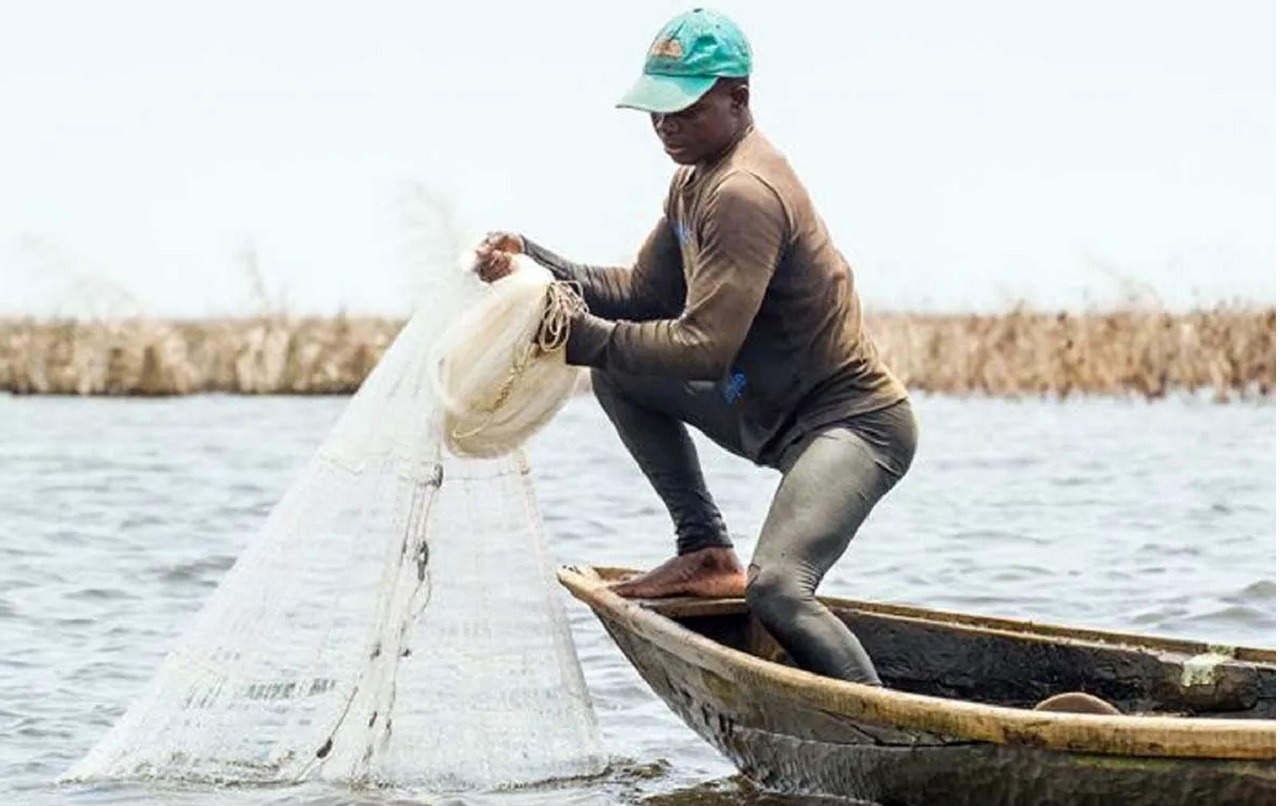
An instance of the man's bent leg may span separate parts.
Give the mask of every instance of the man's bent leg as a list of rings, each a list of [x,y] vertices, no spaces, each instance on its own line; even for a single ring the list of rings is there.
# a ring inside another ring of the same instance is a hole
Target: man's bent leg
[[[596,371],[591,375],[595,394],[626,447],[667,508],[675,525],[678,555],[644,575],[613,586],[617,594],[646,599],[680,595],[714,597],[742,595],[746,577],[733,549],[721,514],[705,484],[695,446],[685,423],[705,420],[711,401],[689,391],[683,383],[654,378],[618,375]]]
[[[887,452],[850,430],[838,428],[820,432],[804,445],[784,476],[770,508],[750,568],[746,597],[751,610],[802,669],[835,678],[880,686],[880,680],[872,662],[853,632],[814,596],[819,582],[844,552],[877,501],[892,488],[906,470],[914,453],[915,431],[909,405],[904,403],[906,419],[898,411],[889,417],[891,443]]]

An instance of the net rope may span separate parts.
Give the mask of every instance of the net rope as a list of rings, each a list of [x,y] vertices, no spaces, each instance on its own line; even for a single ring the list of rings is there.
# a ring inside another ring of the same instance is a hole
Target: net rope
[[[490,380],[504,364],[492,356],[533,345],[538,355],[521,368],[508,393],[508,404],[553,375],[562,386],[525,397],[542,423],[564,402],[563,384],[577,377],[563,362],[562,326],[574,302],[549,289],[547,278],[525,277],[507,288],[542,288],[505,303],[524,325],[550,317],[549,341],[517,343],[515,331],[478,315],[507,293],[451,266],[434,272],[430,294],[393,342],[322,443],[169,653],[148,685],[98,744],[63,776],[64,782],[111,778],[157,778],[206,782],[277,783],[319,779],[440,791],[488,789],[598,773],[605,767],[597,726],[570,633],[524,454],[510,429],[500,435],[508,449],[478,458],[447,451],[446,411],[438,393],[439,363],[469,344],[483,355]],[[532,422],[502,405],[486,415],[492,425]]]

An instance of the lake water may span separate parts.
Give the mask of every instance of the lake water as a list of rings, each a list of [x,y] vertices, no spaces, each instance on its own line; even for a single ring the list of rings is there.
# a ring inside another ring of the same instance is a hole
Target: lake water
[[[917,400],[922,437],[915,465],[904,483],[885,499],[824,585],[823,593],[1230,643],[1275,645],[1275,401],[1220,406],[1189,397],[1152,403],[1099,399],[1060,402],[922,398]],[[61,789],[50,782],[99,738],[102,722],[120,713],[340,414],[346,399],[198,397],[156,401],[0,397],[0,803],[381,804],[412,802],[386,792],[353,792],[332,788],[163,790],[132,785]],[[536,804],[802,804],[812,800],[754,795],[732,777],[735,770],[673,716],[643,684],[583,606],[569,602],[577,646],[614,768],[604,779],[563,788],[437,801],[532,806]],[[667,518],[591,398],[580,398],[534,441],[531,453],[546,530],[558,562],[648,566],[672,549]],[[777,478],[700,441],[709,480],[744,556],[749,554]]]

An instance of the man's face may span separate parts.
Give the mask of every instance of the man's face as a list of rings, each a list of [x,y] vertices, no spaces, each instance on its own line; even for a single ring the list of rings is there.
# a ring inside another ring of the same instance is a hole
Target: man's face
[[[667,153],[676,163],[684,165],[696,164],[719,154],[729,147],[739,134],[744,121],[748,91],[746,86],[721,83],[715,86],[690,107],[675,113],[650,113],[651,122]]]

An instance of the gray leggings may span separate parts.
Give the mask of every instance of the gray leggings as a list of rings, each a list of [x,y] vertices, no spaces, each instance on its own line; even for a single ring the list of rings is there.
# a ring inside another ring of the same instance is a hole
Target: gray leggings
[[[748,570],[747,602],[752,611],[801,668],[830,677],[878,685],[880,680],[869,657],[851,630],[814,597],[821,579],[844,553],[876,502],[907,472],[916,448],[916,421],[909,403],[905,400],[880,410],[859,415],[804,436],[785,452],[775,468],[783,472]],[[592,377],[595,394],[631,454],[668,508],[676,528],[678,554],[715,546],[732,547],[723,519],[708,490],[686,424],[694,427],[725,449],[740,456],[737,423],[718,390],[701,390],[681,381],[595,371]]]

